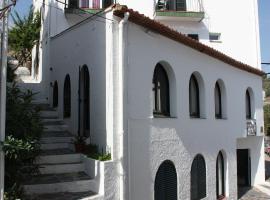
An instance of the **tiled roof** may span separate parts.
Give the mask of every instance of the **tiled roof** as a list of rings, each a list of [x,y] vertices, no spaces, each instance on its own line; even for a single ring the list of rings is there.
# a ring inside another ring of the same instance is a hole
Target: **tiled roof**
[[[156,32],[162,35],[175,41],[183,44],[202,53],[217,59],[232,66],[241,70],[245,71],[261,76],[265,74],[264,72],[260,70],[238,61],[231,57],[224,54],[219,51],[199,42],[188,37],[183,34],[176,31],[163,24],[151,19],[140,13],[131,9],[130,9],[126,6],[125,6],[117,4],[113,6],[113,11],[114,15],[123,18],[125,12],[129,12],[129,21],[149,29],[154,32]]]

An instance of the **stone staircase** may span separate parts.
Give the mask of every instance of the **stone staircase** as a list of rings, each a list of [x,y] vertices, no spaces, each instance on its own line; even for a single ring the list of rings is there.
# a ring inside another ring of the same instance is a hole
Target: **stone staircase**
[[[72,141],[73,137],[67,130],[67,126],[62,120],[58,118],[58,112],[46,105],[42,105],[41,115],[45,129],[41,139],[41,148],[42,150],[40,158],[38,160],[38,164],[40,164],[40,174],[30,178],[24,183],[23,187],[26,194],[24,200],[97,200],[102,199],[101,196],[91,191],[95,184],[93,179],[85,172],[85,165],[82,161],[82,155],[75,152],[74,153]]]

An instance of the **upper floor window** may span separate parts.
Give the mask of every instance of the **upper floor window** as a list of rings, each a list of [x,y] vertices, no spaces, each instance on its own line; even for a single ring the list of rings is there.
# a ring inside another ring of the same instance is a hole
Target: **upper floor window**
[[[221,89],[219,83],[217,82],[215,86],[215,93],[214,91],[215,99],[215,117],[219,119],[223,118],[222,117],[222,98]]]
[[[202,199],[206,197],[206,170],[205,161],[202,155],[197,155],[194,159],[192,164],[191,171],[191,200],[195,200]]]
[[[186,11],[186,0],[158,0],[157,8],[160,10],[171,10],[182,11]]]
[[[246,119],[251,119],[252,118],[252,114],[251,111],[252,113],[251,108],[251,98],[249,90],[246,90],[245,104],[246,106]]]
[[[155,178],[154,193],[154,199],[157,200],[177,200],[177,175],[176,170],[174,164],[170,161],[167,160],[162,163],[159,168]]]
[[[199,35],[197,34],[188,34],[187,36],[195,40],[199,41]]]
[[[200,116],[200,94],[198,82],[195,76],[195,75],[192,74],[190,79],[189,86],[189,106],[190,116],[193,117],[199,118]]]
[[[67,118],[71,116],[71,89],[70,76],[68,75],[66,75],[64,83],[64,93],[63,97],[64,95],[63,110],[63,114],[64,118]]]
[[[155,116],[170,116],[170,102],[169,81],[167,73],[162,65],[160,64],[161,63],[157,64],[154,71],[154,75],[152,83],[153,83],[153,103],[154,109],[153,107],[153,112]]]

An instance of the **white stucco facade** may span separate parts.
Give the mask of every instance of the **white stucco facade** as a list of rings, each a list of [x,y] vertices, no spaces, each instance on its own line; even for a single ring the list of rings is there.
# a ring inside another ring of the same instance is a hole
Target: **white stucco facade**
[[[250,180],[252,187],[264,181],[263,122],[262,78],[258,75],[238,68],[219,59],[164,36],[158,32],[132,22],[127,12],[123,19],[114,16],[112,7],[101,14],[86,19],[86,14],[72,14],[65,12],[63,4],[49,1],[44,4],[44,19],[41,42],[39,84],[24,85],[40,91],[40,98],[53,104],[53,83],[57,81],[59,90],[57,111],[67,124],[72,135],[78,135],[79,115],[78,103],[79,73],[83,66],[87,66],[90,77],[90,137],[87,141],[98,145],[101,150],[112,153],[112,160],[116,165],[112,182],[108,171],[103,177],[111,181],[111,185],[104,192],[104,199],[154,199],[154,187],[156,175],[159,167],[164,161],[169,160],[174,164],[177,175],[177,199],[190,199],[191,166],[195,155],[200,154],[204,157],[206,165],[206,199],[216,199],[216,161],[219,151],[223,153],[225,165],[225,194],[228,199],[237,199],[237,149],[248,149],[251,162],[251,173]],[[198,34],[200,42],[215,48],[228,55],[255,68],[260,69],[260,57],[258,31],[257,0],[216,2],[205,0],[203,4],[204,16],[199,22],[166,17],[159,21],[184,34]],[[158,118],[153,116],[153,97],[152,93],[154,69],[158,62],[162,64],[168,74],[170,95],[170,117]],[[193,73],[199,80],[201,117],[196,119],[190,117],[189,108],[189,80]],[[120,0],[119,3],[127,5],[152,19],[157,19],[155,1],[140,2]],[[71,80],[71,118],[63,118],[63,95],[64,81],[67,73]],[[256,136],[247,136],[247,127],[245,97],[247,89],[251,94],[252,119],[256,120]],[[215,119],[215,106],[214,89],[217,81],[222,84],[223,119]],[[220,33],[220,41],[209,41],[209,32]],[[38,8],[41,4],[37,1],[33,3]],[[118,195],[112,196],[111,190]],[[86,20],[73,26],[84,19]]]

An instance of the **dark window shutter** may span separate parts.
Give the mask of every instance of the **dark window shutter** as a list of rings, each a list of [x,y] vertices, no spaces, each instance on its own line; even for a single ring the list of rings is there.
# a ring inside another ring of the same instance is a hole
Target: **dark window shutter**
[[[193,117],[200,117],[200,99],[199,88],[197,80],[195,76],[193,74],[190,79],[189,86],[189,104],[190,116]]]
[[[191,200],[196,200],[201,199],[206,197],[206,170],[204,158],[200,155],[197,155],[194,159],[191,170]]]
[[[68,75],[66,75],[64,85],[64,103],[63,101],[64,107],[63,112],[64,118],[67,118],[71,116],[71,89],[70,76]]]
[[[251,103],[250,94],[248,90],[246,92],[246,119],[251,119]]]
[[[179,11],[186,11],[186,0],[176,0],[176,10]]]
[[[162,163],[158,170],[155,180],[155,200],[177,200],[177,177],[176,170],[172,162],[170,161],[166,161]]]
[[[216,118],[222,118],[222,104],[221,91],[220,87],[218,83],[218,81],[215,86],[215,93],[214,91],[215,99],[215,114]]]
[[[57,81],[54,82],[53,91],[53,106],[54,108],[58,106],[58,86]]]

